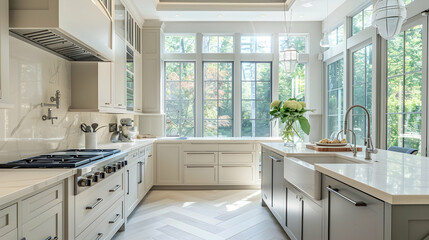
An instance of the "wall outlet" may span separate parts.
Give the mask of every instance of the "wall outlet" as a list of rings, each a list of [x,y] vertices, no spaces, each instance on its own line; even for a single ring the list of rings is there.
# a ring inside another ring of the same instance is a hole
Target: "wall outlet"
[[[109,126],[109,132],[117,132],[118,131],[118,127],[117,123],[110,123]]]

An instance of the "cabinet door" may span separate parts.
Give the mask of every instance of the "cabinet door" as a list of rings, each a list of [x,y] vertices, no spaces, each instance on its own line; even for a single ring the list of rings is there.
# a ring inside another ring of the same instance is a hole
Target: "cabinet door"
[[[272,160],[273,162],[273,193],[272,204],[273,212],[275,216],[281,225],[285,224],[286,191],[284,175],[284,162],[282,157],[275,155]]]
[[[268,149],[263,148],[262,153],[262,180],[261,193],[263,201],[270,207],[272,207],[272,161],[270,157],[270,155],[271,151],[267,150]]]
[[[145,181],[145,177],[146,159],[146,155],[143,155],[139,157],[138,168],[138,186],[137,184],[138,190],[138,201],[141,201],[146,193],[144,181]]]
[[[126,170],[126,176],[125,174],[127,186],[126,184],[125,201],[125,208],[126,216],[128,216],[134,209],[137,206],[138,202],[138,184],[139,178],[138,174],[139,170],[138,168],[139,164],[135,163],[136,164],[131,164]]]
[[[135,111],[138,112],[142,112],[142,108],[143,104],[142,99],[142,58],[141,54],[137,54],[135,53],[135,98],[135,103],[134,101],[135,107]]]
[[[302,217],[303,203],[302,198],[298,193],[298,192],[290,187],[288,187],[286,191],[287,191],[287,196],[286,219],[286,226],[289,231],[288,230],[288,235],[294,240],[301,240],[302,238]]]
[[[326,177],[326,183],[325,188],[328,204],[327,209],[328,232],[330,240],[340,240],[344,239],[353,240],[374,240],[383,239],[384,225],[384,203],[381,201],[373,197],[331,178]]]
[[[146,160],[145,166],[144,177],[144,183],[145,193],[146,193],[152,188],[154,180],[154,163],[153,156],[151,155],[149,155]]]
[[[125,40],[121,38],[115,34],[116,39],[115,40],[115,46],[116,44],[115,53],[115,63],[114,94],[114,108],[125,109],[126,107],[126,97],[125,93],[126,89],[126,47]]]
[[[112,105],[112,85],[111,87],[112,81],[112,63],[107,62],[105,63],[99,63],[98,66],[98,96],[99,106],[102,107],[111,107]]]
[[[59,240],[63,239],[63,207],[61,203],[39,215],[26,223],[22,225],[22,236],[27,240],[54,239],[56,238]]]
[[[218,175],[217,166],[195,166],[189,165],[191,166],[185,166],[184,177],[184,182],[185,184],[194,185],[214,185],[218,183]]]
[[[255,184],[255,167],[252,165],[223,165],[219,166],[219,184],[224,185],[251,185]]]
[[[182,165],[180,156],[181,154],[181,149],[179,144],[157,144],[157,157],[156,161],[157,167],[157,184],[163,185],[174,184],[182,184],[181,164]]]
[[[302,231],[302,239],[307,240],[318,239],[322,239],[322,232],[323,212],[322,207],[311,200],[305,197],[304,196],[303,205],[303,217],[302,224],[303,222]]]

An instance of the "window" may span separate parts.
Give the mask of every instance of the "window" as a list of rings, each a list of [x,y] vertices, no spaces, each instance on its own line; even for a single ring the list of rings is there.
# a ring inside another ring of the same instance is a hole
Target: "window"
[[[372,109],[372,44],[367,46],[366,46],[357,51],[353,52],[352,56],[353,72],[352,82],[353,92],[353,105],[361,105],[367,108],[371,115]],[[367,124],[367,117],[362,109],[354,108],[352,115],[353,129],[356,135],[356,140],[358,145],[365,145],[366,134]]]
[[[361,11],[352,18],[352,35],[354,35],[358,33],[371,25],[372,14],[373,6],[371,5]]]
[[[166,136],[183,136],[190,137],[195,136],[195,62],[165,62],[165,89],[164,96],[165,100],[166,126]]]
[[[218,36],[206,35],[204,36],[203,37],[203,53],[233,53],[234,51],[234,37],[225,35],[226,36]]]
[[[271,36],[241,36],[241,53],[271,53],[272,51],[272,44]]]
[[[328,114],[327,125],[328,123],[327,136],[330,138],[335,138],[336,134],[342,129],[344,118],[344,63],[343,59],[342,59],[328,65]]]
[[[338,44],[343,42],[344,40],[344,25],[345,24],[341,25],[330,32],[328,37],[329,37],[330,44],[333,46],[338,45]]]
[[[126,89],[127,109],[129,111],[134,111],[134,94],[135,96],[134,89],[135,89],[134,80],[135,75],[134,68],[134,53],[129,46],[127,46],[126,51],[126,72],[127,76],[126,85]]]
[[[307,53],[307,36],[298,36],[292,35],[294,36],[280,36],[279,39],[279,47],[280,51],[284,51],[287,47],[289,41],[289,44],[293,46],[299,53]]]
[[[241,66],[242,68],[241,84],[242,88],[242,131],[242,136],[247,137],[267,137],[271,136],[270,121],[270,115],[269,115],[271,99],[271,82],[272,78],[271,67],[271,63],[265,62],[242,62]]]
[[[417,149],[421,152],[422,113],[422,58],[423,54],[422,25],[418,25],[402,33],[392,40],[388,41],[387,58],[388,65],[387,78],[387,147],[393,146],[406,147]]]
[[[204,83],[203,90],[204,99],[203,108],[203,135],[206,137],[214,136],[225,137],[233,137],[233,62],[204,62],[203,85]]]
[[[165,53],[195,53],[196,51],[195,36],[193,35],[166,35],[165,38],[165,42],[164,44],[165,48]]]

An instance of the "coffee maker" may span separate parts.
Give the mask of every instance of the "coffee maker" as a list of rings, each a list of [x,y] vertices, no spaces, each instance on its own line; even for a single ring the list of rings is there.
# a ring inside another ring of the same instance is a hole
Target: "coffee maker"
[[[125,118],[120,120],[119,132],[120,132],[119,140],[123,142],[128,142],[133,140],[139,134],[135,126],[134,128],[134,120],[130,118]]]

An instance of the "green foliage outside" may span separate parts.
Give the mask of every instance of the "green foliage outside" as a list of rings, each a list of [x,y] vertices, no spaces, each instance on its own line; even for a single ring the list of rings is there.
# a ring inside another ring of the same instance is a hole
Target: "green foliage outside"
[[[392,40],[388,42],[388,77],[387,81],[388,85],[387,94],[387,147],[394,146],[407,147],[417,149],[421,152],[421,130],[422,92],[422,53],[423,49],[422,34],[422,25],[418,25],[402,33]]]
[[[332,139],[335,138],[337,133],[342,129],[344,118],[344,102],[345,104],[344,95],[344,61],[345,60],[341,59],[337,61],[328,65],[328,125],[327,136]]]
[[[164,44],[166,53],[195,53],[196,51],[195,36],[191,35],[166,35],[164,39],[165,43]]]
[[[213,36],[209,35],[203,37],[203,53],[233,53],[234,51],[234,40],[233,36]]]

